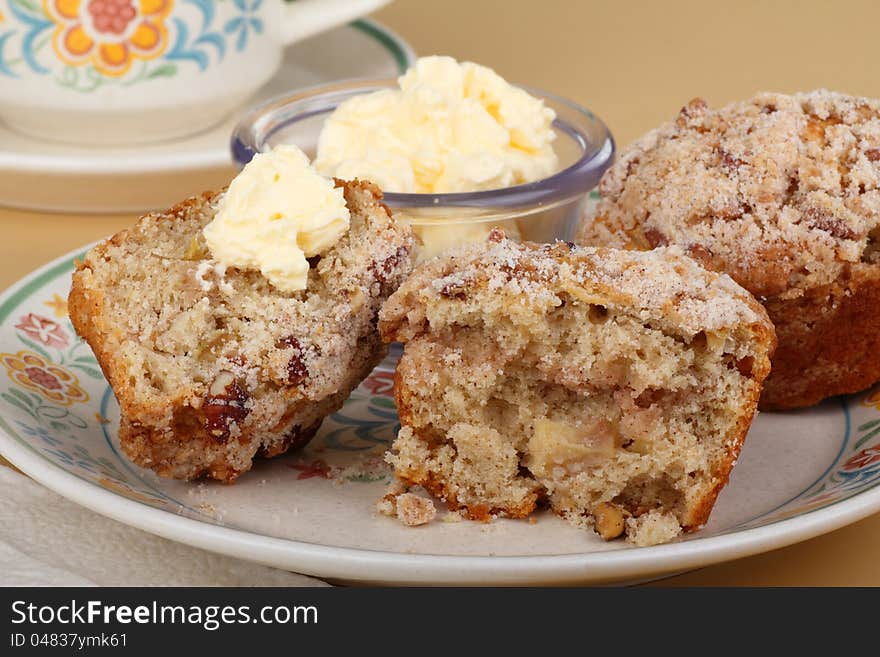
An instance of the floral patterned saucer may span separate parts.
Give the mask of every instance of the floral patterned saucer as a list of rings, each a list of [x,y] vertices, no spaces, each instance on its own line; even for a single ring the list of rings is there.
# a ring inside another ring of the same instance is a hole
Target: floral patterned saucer
[[[537,524],[501,519],[487,524],[437,521],[420,528],[408,528],[374,511],[390,475],[381,457],[399,427],[391,394],[393,358],[387,360],[354,392],[341,411],[327,419],[313,443],[301,452],[261,462],[233,486],[163,480],[123,458],[116,442],[117,404],[87,345],[74,336],[65,307],[76,252],[45,265],[0,296],[0,453],[22,471],[69,499],[125,523],[201,548],[337,581],[379,583],[459,584],[612,582],[656,576],[781,547],[838,528],[880,510],[880,388],[798,412],[761,414],[755,421],[729,486],[724,491],[706,528],[674,544],[638,549],[619,542],[604,543],[589,532],[576,530],[549,514],[539,516]]]

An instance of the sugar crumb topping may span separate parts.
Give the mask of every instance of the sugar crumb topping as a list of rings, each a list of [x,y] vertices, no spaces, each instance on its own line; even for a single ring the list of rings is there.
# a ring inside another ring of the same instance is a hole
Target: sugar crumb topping
[[[623,152],[599,185],[602,198],[594,218],[585,218],[579,236],[580,243],[646,247],[677,243],[696,256],[731,275],[757,296],[800,295],[800,290],[833,281],[845,266],[861,261],[880,264],[880,251],[876,247],[880,225],[880,101],[822,90],[792,95],[761,93],[750,99],[713,110],[699,98],[683,106],[676,119],[646,134]]]
[[[514,298],[518,303],[551,307],[560,306],[562,294],[588,299],[593,298],[599,304],[631,308],[646,320],[663,315],[671,317],[683,331],[692,334],[705,328],[720,329],[744,322],[751,323],[765,321],[763,312],[747,293],[728,276],[707,271],[677,247],[667,247],[645,252],[576,246],[562,242],[551,245],[532,245],[504,239],[460,248],[446,257],[446,267],[424,285],[418,279],[404,284],[403,295],[410,286],[421,290],[421,294],[449,299],[462,299],[483,289],[503,296],[507,305]]]

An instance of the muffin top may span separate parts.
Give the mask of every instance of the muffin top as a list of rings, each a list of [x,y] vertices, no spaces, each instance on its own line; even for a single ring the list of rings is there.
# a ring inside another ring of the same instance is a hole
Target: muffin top
[[[582,243],[645,249],[675,243],[708,266],[725,271],[756,296],[798,297],[807,289],[834,281],[852,263],[880,264],[880,101],[820,90],[792,95],[766,93],[712,111],[702,99],[694,99],[682,108],[675,120],[648,133],[624,151],[600,183],[601,200],[594,219],[585,218],[577,239]]]
[[[702,330],[723,331],[745,325],[769,331],[769,321],[762,305],[726,275],[706,270],[676,246],[646,251],[580,247],[564,242],[542,245],[516,242],[506,238],[501,230],[494,229],[485,243],[461,246],[418,267],[381,309],[379,327],[385,341],[407,341],[424,332],[462,324],[493,323],[496,319],[504,324],[528,325],[571,300],[591,304],[600,312],[622,310],[667,333],[688,340]]]

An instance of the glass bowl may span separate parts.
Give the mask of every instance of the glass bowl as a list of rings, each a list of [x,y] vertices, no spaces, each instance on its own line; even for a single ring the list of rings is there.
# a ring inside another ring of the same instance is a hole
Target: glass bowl
[[[421,257],[427,257],[458,243],[485,239],[492,227],[499,226],[511,237],[537,242],[571,239],[590,192],[613,161],[616,146],[607,126],[588,110],[566,99],[535,89],[523,87],[530,94],[543,100],[557,114],[553,126],[557,136],[554,145],[561,167],[557,173],[535,182],[500,189],[462,193],[428,194],[384,192],[384,200],[397,218],[410,224],[422,241]],[[345,81],[303,90],[271,99],[252,109],[238,123],[231,140],[232,155],[237,165],[242,168],[256,154],[283,143],[296,145],[314,160],[319,135],[325,119],[340,103],[354,96],[397,86],[395,79]]]

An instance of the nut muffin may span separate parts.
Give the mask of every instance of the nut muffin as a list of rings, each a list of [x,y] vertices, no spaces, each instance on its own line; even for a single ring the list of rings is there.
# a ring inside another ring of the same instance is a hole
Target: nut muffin
[[[89,343],[116,395],[121,411],[120,441],[124,453],[136,463],[165,476],[190,479],[204,475],[230,483],[250,468],[255,456],[274,456],[303,445],[315,434],[325,416],[334,411],[386,353],[376,328],[378,308],[409,272],[413,240],[407,228],[397,225],[381,202],[379,190],[367,182],[339,182],[351,217],[349,229],[328,252],[310,261],[306,290],[281,293],[258,272],[224,268],[211,259],[201,231],[215,214],[220,194],[208,193],[185,201],[165,212],[151,214],[91,250],[74,273],[68,308],[76,331]]]
[[[578,236],[579,243],[645,249],[668,244],[678,244],[705,265],[727,273],[764,303],[780,341],[760,403],[762,410],[809,406],[829,396],[860,391],[880,379],[880,318],[873,310],[880,301],[880,102],[822,90],[790,96],[766,93],[713,111],[699,98],[682,108],[676,120],[648,133],[625,151],[600,182],[601,199],[594,218],[585,218]]]
[[[576,524],[593,527],[606,540],[625,533],[636,544],[660,543],[705,523],[735,461],[753,416],[776,337],[763,307],[727,276],[708,271],[674,247],[645,252],[577,247],[572,244],[539,245],[513,242],[496,231],[487,243],[458,248],[417,268],[379,312],[382,338],[406,342],[395,377],[395,395],[402,427],[387,458],[406,485],[419,485],[474,520],[492,516],[525,517],[543,502]]]

